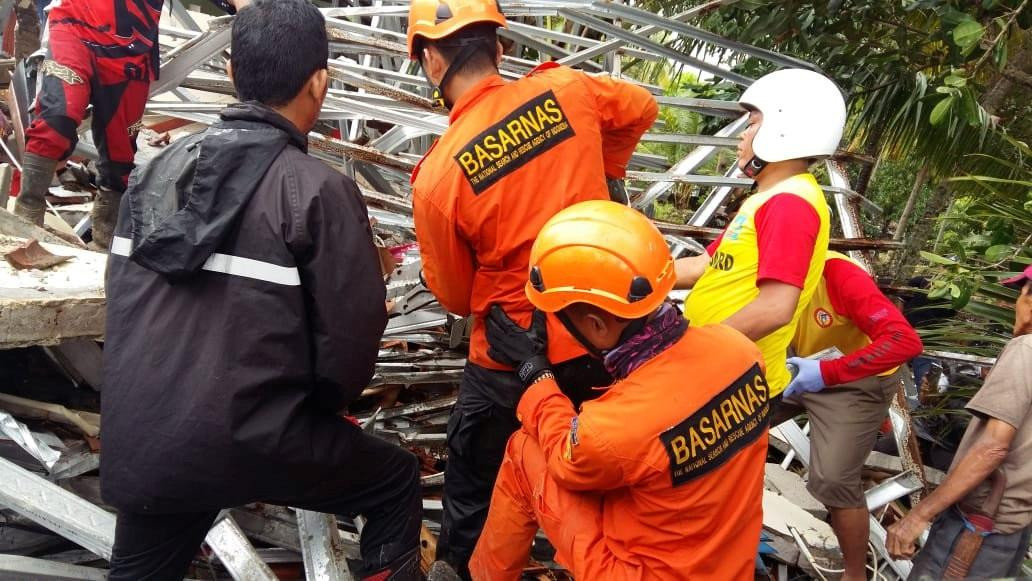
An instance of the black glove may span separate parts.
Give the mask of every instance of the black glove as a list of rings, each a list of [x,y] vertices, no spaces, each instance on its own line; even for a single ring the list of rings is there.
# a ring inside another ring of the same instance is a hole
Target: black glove
[[[499,363],[513,367],[517,375],[525,387],[530,385],[543,374],[552,372],[551,364],[547,358],[547,331],[545,314],[541,311],[534,311],[530,329],[523,329],[512,320],[496,303],[491,306],[486,322],[486,330],[489,346],[488,355]]]

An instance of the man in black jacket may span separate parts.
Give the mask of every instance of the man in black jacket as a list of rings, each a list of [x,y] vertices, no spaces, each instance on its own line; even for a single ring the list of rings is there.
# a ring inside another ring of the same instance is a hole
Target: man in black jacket
[[[417,460],[413,454],[368,435],[337,413],[361,393],[371,377],[386,317],[385,292],[365,208],[355,183],[306,154],[306,133],[314,126],[327,88],[327,38],[321,13],[303,0],[259,0],[240,12],[232,26],[231,73],[241,103],[226,108],[211,129],[175,142],[147,166],[136,171],[122,203],[107,270],[108,300],[103,413],[101,484],[104,499],[119,510],[110,579],[181,579],[219,509],[260,501],[367,519],[361,538],[362,579],[416,579],[421,506]]]

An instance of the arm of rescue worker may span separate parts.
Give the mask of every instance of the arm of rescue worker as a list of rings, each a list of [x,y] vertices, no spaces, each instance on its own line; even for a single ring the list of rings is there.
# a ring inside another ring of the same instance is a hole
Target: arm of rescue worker
[[[871,344],[864,348],[836,359],[820,361],[820,368],[825,384],[829,386],[840,385],[879,374],[900,365],[921,354],[923,345],[918,335],[895,306],[880,290],[872,277],[856,265],[846,260],[833,259],[826,261],[824,275],[832,305],[836,311],[847,316],[865,334],[871,339]]]
[[[754,341],[761,339],[792,321],[806,279],[820,229],[820,220],[814,208],[800,196],[785,193],[774,196],[759,209],[754,217],[757,233],[758,259],[757,286],[759,293],[755,299],[723,322],[741,332]]]
[[[341,174],[325,179],[316,193],[301,197],[299,219],[288,226],[286,241],[297,261],[310,335],[316,403],[328,411],[335,413],[356,398],[367,385],[373,374],[381,337],[387,321],[385,288],[378,256],[372,241],[372,232],[361,196],[355,183]]]
[[[904,518],[888,529],[887,548],[893,556],[911,557],[915,551],[914,542],[937,515],[964,498],[987,478],[1006,459],[1016,432],[1027,419],[1032,403],[1032,343],[1012,341],[1004,350],[983,386],[966,406],[968,410],[986,419],[984,427],[969,449],[950,470],[942,484],[913,508]]]
[[[675,260],[675,267],[676,279],[674,289],[681,290],[693,288],[694,286],[702,276],[712,257],[719,245],[723,237],[723,232],[716,240],[712,241],[706,248],[704,252],[698,255],[690,257],[686,257]]]
[[[614,79],[607,75],[594,76],[584,75],[590,91],[594,94],[600,123],[604,169],[607,178],[624,178],[626,171],[626,166],[641,137],[652,125],[658,113],[658,107],[654,98],[646,89],[630,83]]]
[[[467,242],[458,235],[453,217],[439,207],[436,199],[414,192],[413,199],[413,211],[416,234],[422,260],[423,274],[428,287],[445,309],[456,315],[465,316],[470,314],[475,261],[473,252]]]
[[[689,289],[693,287],[703,275],[708,264],[711,259],[710,253],[705,252],[695,256],[680,258],[675,261],[675,266],[676,280],[674,288],[678,290]]]
[[[633,484],[628,482],[620,460],[611,450],[606,440],[597,429],[596,423],[590,412],[577,415],[571,402],[560,390],[554,378],[546,378],[531,385],[523,395],[517,407],[517,417],[521,422],[525,431],[537,441],[547,461],[549,474],[565,487],[572,490],[607,490]]]
[[[790,284],[772,280],[758,281],[759,294],[754,300],[722,322],[735,329],[755,341],[759,340],[791,322],[801,292],[800,288]]]

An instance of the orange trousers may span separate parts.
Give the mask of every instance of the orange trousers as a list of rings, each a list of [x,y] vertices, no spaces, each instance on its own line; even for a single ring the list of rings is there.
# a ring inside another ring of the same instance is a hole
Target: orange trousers
[[[645,573],[640,566],[617,559],[608,548],[602,533],[602,497],[599,493],[572,491],[564,488],[549,475],[544,455],[537,442],[523,430],[519,430],[509,439],[505,456],[496,482],[486,523],[470,562],[470,574],[475,581],[517,581],[528,562],[533,539],[540,525],[556,550],[556,561],[568,569],[576,579],[604,579],[611,580],[640,579]]]

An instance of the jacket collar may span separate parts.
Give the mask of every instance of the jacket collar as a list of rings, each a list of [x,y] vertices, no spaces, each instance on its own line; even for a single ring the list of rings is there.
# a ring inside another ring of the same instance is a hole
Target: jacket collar
[[[498,87],[505,85],[507,83],[497,74],[492,74],[477,83],[458,99],[452,108],[449,118],[449,122],[453,123],[461,116],[463,112],[471,107],[485,94]]]
[[[295,125],[270,107],[256,101],[248,101],[233,104],[223,109],[220,113],[221,120],[230,121],[249,121],[267,124],[281,130],[287,134],[289,142],[307,154],[308,142],[307,136],[300,131]]]

